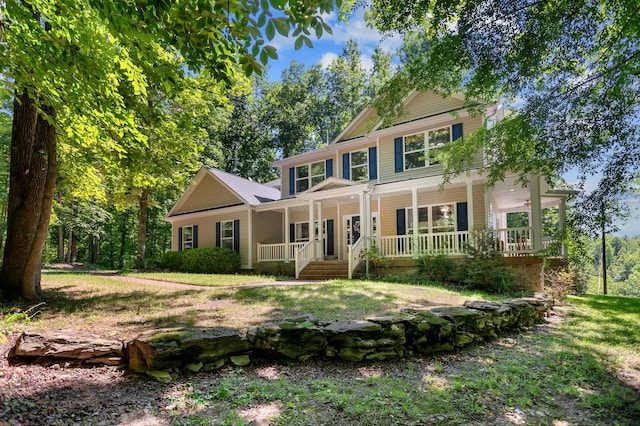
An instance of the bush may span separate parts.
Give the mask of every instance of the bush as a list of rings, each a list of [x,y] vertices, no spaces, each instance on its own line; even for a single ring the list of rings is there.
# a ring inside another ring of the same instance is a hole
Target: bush
[[[199,248],[176,252],[168,252],[163,255],[160,263],[163,268],[172,271],[194,273],[235,273],[240,269],[241,261],[239,253],[227,248],[213,247],[215,248]]]

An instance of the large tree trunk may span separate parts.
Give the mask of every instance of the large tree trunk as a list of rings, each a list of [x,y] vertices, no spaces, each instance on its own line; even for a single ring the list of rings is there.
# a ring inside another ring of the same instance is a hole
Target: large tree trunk
[[[55,120],[55,109],[46,106],[42,107],[42,113],[38,114],[26,90],[15,98],[11,146],[10,183],[9,188],[7,222],[7,236],[0,285],[6,297],[10,299],[23,298],[29,300],[40,299],[41,256],[45,246],[53,199],[57,169],[56,146],[56,128],[41,114],[46,114],[51,121]]]
[[[137,265],[139,269],[144,269],[146,265],[145,257],[146,253],[146,239],[147,235],[148,213],[148,200],[149,190],[145,188],[142,192],[139,201],[139,226],[138,235],[137,258]]]

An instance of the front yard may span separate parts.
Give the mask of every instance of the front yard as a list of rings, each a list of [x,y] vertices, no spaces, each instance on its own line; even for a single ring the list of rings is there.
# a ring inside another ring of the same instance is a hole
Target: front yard
[[[638,424],[640,410],[640,299],[596,296],[570,297],[571,306],[558,307],[547,323],[474,349],[431,357],[410,355],[403,360],[358,364],[314,359],[294,366],[260,362],[245,368],[225,367],[215,372],[184,376],[167,385],[108,367],[89,369],[61,369],[33,366],[9,367],[3,357],[0,366],[0,424],[100,424],[181,425],[185,424],[384,425],[434,424],[439,425],[563,425]],[[280,285],[251,288],[175,288],[119,281],[108,277],[74,274],[46,274],[43,287],[50,298],[31,321],[17,324],[17,328],[65,328],[78,329],[125,339],[152,328],[174,325],[227,325],[240,328],[299,313],[311,313],[323,319],[354,318],[398,312],[406,306],[459,305],[465,300],[489,297],[476,293],[463,294],[439,288],[356,281],[332,282],[295,286]],[[16,335],[12,332],[1,349],[6,350]],[[0,305],[4,314],[10,309]]]

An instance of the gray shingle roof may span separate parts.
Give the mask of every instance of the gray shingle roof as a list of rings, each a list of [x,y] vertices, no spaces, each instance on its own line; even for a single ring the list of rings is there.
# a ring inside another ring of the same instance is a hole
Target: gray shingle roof
[[[273,201],[279,200],[281,194],[278,189],[231,174],[214,168],[209,168],[208,170],[225,184],[233,191],[244,200],[251,205],[257,205]]]

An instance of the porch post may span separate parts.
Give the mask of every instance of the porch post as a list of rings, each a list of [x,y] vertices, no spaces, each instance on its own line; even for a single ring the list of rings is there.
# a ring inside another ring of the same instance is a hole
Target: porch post
[[[466,184],[467,194],[467,209],[468,231],[471,232],[474,230],[474,214],[473,191],[473,182],[468,180]]]
[[[253,210],[249,208],[248,213],[248,268],[253,270]]]
[[[560,249],[560,255],[566,256],[564,241],[564,237],[566,216],[566,198],[561,196],[560,200],[560,204],[558,210],[559,228],[562,233],[563,238],[562,245]]]
[[[315,235],[314,224],[315,220],[314,215],[314,210],[315,204],[313,200],[309,200],[309,241],[312,242],[312,253],[312,257],[315,258],[316,257],[315,248],[315,244],[313,244],[313,242],[315,239]]]
[[[530,176],[531,215],[530,217],[531,221],[530,226],[532,226],[532,244],[534,252],[536,252],[543,249],[542,238],[543,240],[542,229],[542,212],[541,203],[540,180],[540,176]]]
[[[323,228],[322,205],[322,201],[317,202],[317,210],[318,232],[318,239],[320,242],[320,253],[316,254],[323,259],[324,257],[324,243]]]
[[[290,253],[290,239],[289,208],[288,206],[285,207],[284,224],[284,230],[285,242],[284,240],[285,248],[285,262],[289,262],[291,260],[289,255]]]
[[[419,224],[418,205],[417,188],[412,188],[412,210],[413,232],[412,238],[413,242],[413,256],[416,256],[418,251],[418,232]]]

